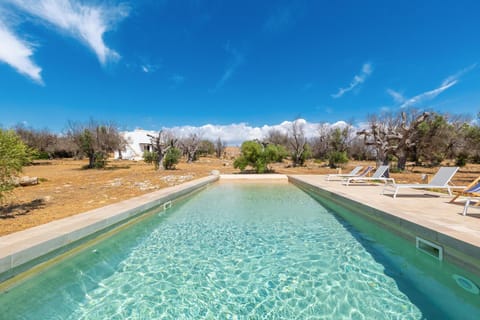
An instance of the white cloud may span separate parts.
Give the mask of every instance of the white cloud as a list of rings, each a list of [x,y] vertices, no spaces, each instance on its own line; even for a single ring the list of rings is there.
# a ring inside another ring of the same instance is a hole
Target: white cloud
[[[477,64],[474,64],[468,67],[461,70],[455,74],[448,77],[442,82],[440,86],[432,90],[427,91],[413,97],[407,100],[400,105],[400,108],[404,108],[413,106],[426,101],[433,99],[446,90],[452,87],[457,84],[461,76],[475,68]]]
[[[155,72],[159,69],[159,65],[151,64],[142,64],[141,66],[140,64],[140,69],[145,73],[151,73]]]
[[[119,20],[128,15],[128,11],[125,5],[113,6],[93,6],[87,5],[82,2],[73,0],[6,0],[24,12],[66,33],[87,45],[95,53],[102,64],[119,58],[118,53],[106,46],[103,39],[103,35],[115,25]]]
[[[355,75],[352,81],[348,87],[344,88],[340,88],[337,93],[330,95],[334,98],[339,98],[343,96],[346,93],[352,90],[358,86],[365,82],[369,75],[370,76],[373,71],[372,66],[370,63],[367,63],[363,64],[362,69],[359,75]]]
[[[266,125],[259,127],[251,126],[245,123],[241,123],[225,125],[219,125],[207,124],[199,127],[193,126],[164,127],[163,130],[168,130],[174,133],[175,136],[180,137],[185,137],[192,133],[196,133],[204,139],[215,141],[220,138],[229,145],[239,145],[246,140],[261,139],[265,138],[268,135],[269,131],[274,129],[286,134],[292,125],[292,121],[285,121],[276,125]],[[331,124],[310,123],[303,119],[299,119],[297,120],[304,128],[306,137],[309,138],[314,137],[318,135],[318,131],[321,125],[334,126],[343,126],[347,124],[343,121],[339,121],[335,123]],[[158,131],[148,131],[152,133],[158,133]]]
[[[33,53],[32,45],[22,40],[16,35],[4,24],[0,20],[0,60],[14,68],[20,73],[30,78],[39,84],[43,84],[41,73],[41,68],[34,63],[32,59]]]
[[[382,113],[386,113],[390,112],[391,108],[388,106],[382,106],[381,108],[380,106],[380,110]]]
[[[225,70],[222,76],[218,82],[216,83],[215,88],[210,91],[215,92],[225,85],[226,82],[232,77],[234,73],[237,69],[244,61],[244,57],[242,53],[235,49],[236,48],[231,47],[229,43],[228,42],[226,46],[225,47],[226,52],[230,55],[230,61],[229,61]]]
[[[446,78],[443,82],[442,84],[446,84],[451,82],[454,81],[458,81],[460,77],[476,68],[477,64],[478,63],[475,63],[459,71],[455,74]]]
[[[387,93],[393,98],[395,102],[399,103],[403,103],[406,99],[405,98],[401,93],[391,89],[387,89]]]
[[[422,93],[409,99],[403,103],[400,107],[400,108],[404,108],[416,105],[424,101],[433,99],[434,98],[444,91],[453,86],[457,83],[457,80],[455,80],[445,83],[444,83],[439,87],[435,89],[428,91]]]

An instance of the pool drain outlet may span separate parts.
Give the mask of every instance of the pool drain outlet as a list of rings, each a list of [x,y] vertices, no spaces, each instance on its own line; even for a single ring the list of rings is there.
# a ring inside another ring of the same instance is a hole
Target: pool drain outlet
[[[168,201],[164,203],[163,206],[163,210],[166,210],[172,207],[172,201]]]
[[[441,246],[419,237],[416,237],[416,248],[421,251],[441,261],[443,260],[443,249]]]
[[[478,295],[480,292],[480,290],[477,285],[470,280],[462,276],[455,274],[451,277],[456,281],[457,285],[466,291],[470,293]]]

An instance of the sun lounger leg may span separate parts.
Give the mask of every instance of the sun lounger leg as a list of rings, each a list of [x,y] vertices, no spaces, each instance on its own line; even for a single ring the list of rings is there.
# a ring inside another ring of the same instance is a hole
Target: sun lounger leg
[[[463,216],[466,216],[468,208],[468,207],[470,204],[471,199],[469,199],[471,198],[467,199],[463,210]]]
[[[455,201],[455,200],[459,198],[461,194],[457,194],[456,196],[449,201],[449,203],[454,203]]]

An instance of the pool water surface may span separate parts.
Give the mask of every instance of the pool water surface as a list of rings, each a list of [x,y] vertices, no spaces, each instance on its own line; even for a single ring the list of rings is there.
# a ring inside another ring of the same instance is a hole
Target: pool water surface
[[[289,184],[247,184],[219,183],[175,204],[165,212],[149,216],[128,228],[41,273],[8,291],[0,294],[0,319],[293,319],[480,319],[479,297],[449,286],[452,268],[416,251],[403,240],[379,230],[372,225],[360,230],[301,190]]]

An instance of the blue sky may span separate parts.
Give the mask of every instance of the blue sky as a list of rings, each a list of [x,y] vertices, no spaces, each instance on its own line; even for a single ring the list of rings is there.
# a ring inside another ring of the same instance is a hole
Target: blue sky
[[[132,1],[28,0],[0,0],[0,125],[7,128],[21,122],[33,127],[62,131],[68,121],[86,121],[91,118],[102,121],[113,121],[126,130],[140,127],[148,130],[178,126],[225,125],[243,123],[255,127],[275,124],[301,117],[311,122],[364,121],[367,115],[412,107],[473,116],[480,111],[480,78],[479,1],[347,1],[267,1],[138,0]]]

